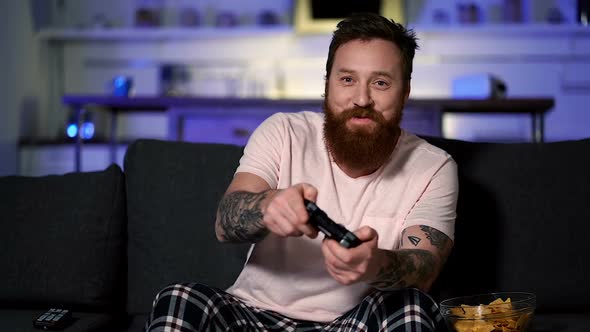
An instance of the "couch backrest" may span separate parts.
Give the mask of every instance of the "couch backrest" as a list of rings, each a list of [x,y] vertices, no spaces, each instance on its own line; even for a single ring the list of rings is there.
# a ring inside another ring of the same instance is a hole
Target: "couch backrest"
[[[124,176],[118,165],[113,165],[102,171],[36,177],[10,176],[0,178],[0,268],[0,307],[38,307],[43,308],[60,306],[76,310],[124,310],[124,299],[125,253],[126,249],[125,232],[126,225]]]
[[[530,143],[514,144],[474,143],[438,138],[426,138],[431,142],[450,153],[458,163],[460,187],[455,249],[444,272],[435,288],[437,295],[442,298],[491,291],[530,291],[537,294],[538,309],[542,311],[577,310],[590,309],[590,229],[590,139],[539,144]]]
[[[437,299],[484,292],[503,291],[530,291],[537,294],[538,310],[543,311],[569,311],[590,309],[590,246],[587,234],[590,228],[590,139],[540,144],[527,143],[511,144],[467,142],[440,138],[426,138],[432,143],[449,152],[458,163],[460,188],[455,248],[444,271],[432,292]],[[223,288],[231,284],[242,268],[247,247],[219,244],[214,236],[214,220],[216,206],[233,175],[242,151],[242,147],[214,144],[203,144],[140,140],[129,147],[125,162],[129,222],[128,273],[128,312],[133,313],[149,312],[151,301],[158,290],[171,282],[196,281]]]
[[[217,205],[232,178],[243,149],[237,146],[216,144],[203,144],[149,140],[139,140],[130,145],[125,156],[124,167],[127,181],[128,235],[128,292],[127,309],[130,314],[149,313],[153,299],[157,292],[168,284],[180,282],[199,282],[224,289],[231,285],[241,270],[245,261],[248,245],[220,244],[215,237],[214,226]]]

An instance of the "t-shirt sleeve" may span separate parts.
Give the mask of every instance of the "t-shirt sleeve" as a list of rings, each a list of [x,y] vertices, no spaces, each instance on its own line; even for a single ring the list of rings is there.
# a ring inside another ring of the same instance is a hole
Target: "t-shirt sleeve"
[[[280,168],[280,160],[282,148],[285,141],[286,129],[285,121],[286,121],[284,114],[280,113],[275,113],[262,122],[255,130],[250,137],[244,149],[244,153],[240,160],[236,173],[241,172],[246,172],[254,174],[265,180],[269,185],[273,189],[277,188]]]
[[[449,157],[433,175],[422,194],[407,216],[404,224],[404,228],[416,225],[426,225],[441,231],[454,241],[454,235],[456,214],[456,210],[458,195],[458,185],[457,166],[454,160]]]

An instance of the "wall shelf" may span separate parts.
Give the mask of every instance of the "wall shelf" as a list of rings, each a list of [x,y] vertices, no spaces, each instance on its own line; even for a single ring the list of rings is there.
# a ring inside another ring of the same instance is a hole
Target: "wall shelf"
[[[502,35],[519,37],[524,36],[541,37],[550,35],[557,36],[585,35],[590,36],[590,27],[576,24],[557,24],[541,23],[523,24],[514,23],[510,24],[452,24],[426,25],[422,24],[414,25],[409,24],[409,27],[415,30],[418,34],[439,35],[451,35],[455,34],[466,35]]]
[[[116,75],[133,76],[135,93],[141,95],[156,95],[161,93],[160,78],[161,64],[178,64],[190,69],[191,82],[185,86],[192,95],[214,97],[319,98],[324,88],[323,74],[330,34],[300,35],[289,25],[267,27],[256,26],[224,29],[209,27],[191,29],[183,28],[57,29],[42,30],[37,37],[53,46],[46,49],[55,57],[49,66],[56,88],[51,97],[53,118],[64,118],[60,98],[65,94],[97,94],[105,92],[105,84]],[[506,83],[509,97],[547,95],[556,99],[554,111],[547,115],[547,141],[579,138],[587,135],[590,116],[581,105],[588,104],[588,86],[585,77],[590,77],[590,28],[574,24],[502,24],[444,25],[422,24],[412,26],[418,34],[420,49],[416,54],[412,88],[412,98],[446,98],[451,96],[451,84],[456,77],[473,73],[490,73]],[[486,140],[490,139],[517,140],[527,139],[532,134],[529,121],[518,115],[489,118],[485,115],[449,114],[442,125],[449,137],[468,140]],[[143,130],[139,116],[123,115],[120,128],[124,131]],[[165,127],[163,119],[152,120],[160,126]]]
[[[149,41],[182,40],[197,39],[258,37],[284,35],[292,35],[296,33],[292,26],[282,25],[269,27],[259,27],[255,26],[249,27],[226,28],[204,27],[191,28],[175,27],[145,28],[98,28],[94,29],[52,28],[43,29],[37,35],[40,40],[63,41],[73,41],[77,40],[92,41],[144,40]],[[548,24],[539,23],[535,24],[483,24],[461,25],[456,24],[442,25],[408,25],[419,34],[436,35],[495,35],[518,36],[574,36],[585,35],[590,37],[590,27],[571,24]]]
[[[136,40],[155,41],[178,40],[200,39],[217,38],[234,38],[255,37],[274,36],[293,33],[293,27],[283,25],[279,26],[265,27],[216,28],[212,27],[184,28],[167,27],[161,28],[126,28],[66,29],[50,28],[41,30],[37,35],[39,39],[51,41],[74,41],[78,40],[89,41],[115,41]]]

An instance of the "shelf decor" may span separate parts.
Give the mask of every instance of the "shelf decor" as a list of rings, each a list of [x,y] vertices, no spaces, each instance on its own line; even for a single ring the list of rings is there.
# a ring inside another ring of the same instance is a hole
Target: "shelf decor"
[[[374,12],[403,24],[405,20],[403,0],[366,0],[362,1],[352,0],[341,0],[337,1],[323,0],[295,0],[294,5],[294,24],[296,33],[303,34],[316,34],[331,33],[336,27],[337,23],[350,13],[359,12]]]

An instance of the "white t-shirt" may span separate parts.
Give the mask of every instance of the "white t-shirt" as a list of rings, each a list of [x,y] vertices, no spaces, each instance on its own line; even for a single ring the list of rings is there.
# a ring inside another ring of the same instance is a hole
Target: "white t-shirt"
[[[453,239],[456,204],[458,189],[456,164],[447,153],[416,136],[403,131],[389,160],[373,174],[351,179],[332,161],[323,141],[323,114],[311,112],[294,113],[276,113],[263,122],[255,131],[249,140],[236,172],[248,172],[259,176],[268,182],[271,188],[281,189],[303,182],[311,184],[318,189],[317,205],[336,222],[353,231],[364,225],[369,225],[379,233],[378,248],[391,250],[399,248],[402,230],[413,225],[427,225],[437,229]],[[271,233],[253,247],[245,266],[235,283],[228,291],[256,307],[271,310],[292,318],[322,322],[332,321],[357,305],[371,289],[369,285],[361,282],[351,285],[342,285],[332,278],[326,270],[320,246],[323,238],[321,234],[314,240],[305,236],[282,238]]]

